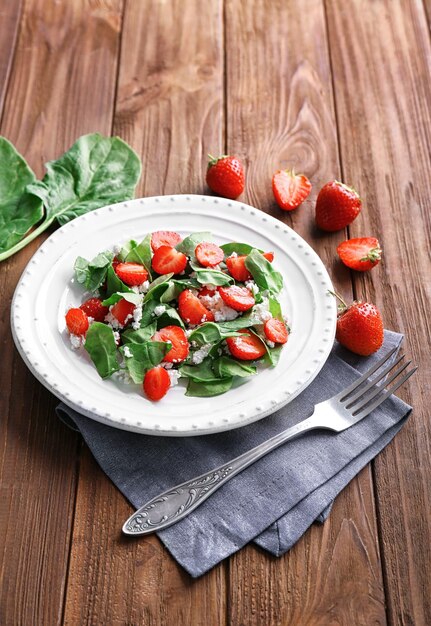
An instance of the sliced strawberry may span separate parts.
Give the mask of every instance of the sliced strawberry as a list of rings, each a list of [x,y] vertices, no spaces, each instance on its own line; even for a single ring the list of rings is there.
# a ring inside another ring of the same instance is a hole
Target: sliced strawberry
[[[252,278],[251,274],[246,267],[245,264],[246,255],[242,255],[238,256],[231,256],[225,259],[228,270],[230,274],[236,281],[243,282]]]
[[[243,282],[252,278],[252,277],[245,265],[245,261],[248,255],[239,255],[237,256],[231,256],[226,258],[226,264],[229,272],[234,279],[239,282]],[[267,252],[262,255],[270,262],[272,262],[274,258],[274,252]]]
[[[146,281],[148,277],[148,272],[142,264],[129,262],[125,263],[118,263],[115,268],[115,272],[122,282],[129,286],[136,286],[140,285]]]
[[[170,273],[179,274],[186,268],[187,262],[187,258],[184,254],[169,246],[161,245],[155,252],[152,259],[152,268],[159,274],[165,274]]]
[[[206,308],[200,301],[198,297],[193,294],[190,290],[183,290],[178,297],[178,310],[183,321],[189,324],[196,325],[209,321],[214,321],[214,314]]]
[[[173,231],[156,231],[152,233],[151,241],[151,245],[154,252],[162,246],[174,247],[181,242],[182,238],[179,234]]]
[[[117,256],[115,256],[112,261],[111,264],[114,271],[120,262],[120,258],[119,260]]]
[[[135,304],[129,302],[123,298],[113,305],[110,312],[117,320],[121,326],[124,326],[128,320],[128,316],[132,316],[135,308]]]
[[[89,327],[89,323],[87,315],[81,308],[70,308],[65,317],[67,327],[70,333],[74,335],[85,335]]]
[[[239,337],[230,337],[226,339],[227,346],[232,356],[241,360],[254,360],[260,358],[266,353],[266,348],[262,340],[247,329],[243,329],[239,332],[244,333]]]
[[[172,348],[168,351],[163,360],[165,362],[171,362],[176,363],[184,361],[187,357],[189,353],[189,344],[184,331],[181,327],[172,325],[173,326],[167,326],[157,331],[152,338],[153,341],[160,341],[169,342],[172,344]]]
[[[202,266],[207,267],[213,267],[219,264],[224,258],[224,253],[222,249],[214,243],[208,242],[202,242],[196,247],[195,252],[196,257],[198,261]]]
[[[279,170],[273,175],[272,182],[273,193],[276,201],[281,209],[289,211],[297,208],[308,196],[311,190],[311,183],[305,175],[296,174],[288,170]]]
[[[366,237],[362,238],[355,238],[344,241],[337,248],[337,252],[342,262],[348,267],[357,271],[366,271],[378,264],[381,259],[382,250],[377,239],[373,237]]]
[[[285,325],[282,321],[275,318],[271,318],[264,323],[264,331],[265,335],[269,341],[276,343],[283,344],[287,342],[288,338],[288,331]]]
[[[109,307],[103,306],[101,298],[93,297],[82,303],[79,308],[85,312],[88,317],[92,317],[96,321],[103,322],[105,317],[109,311]]]
[[[232,286],[230,287],[220,287],[219,292],[223,300],[228,306],[237,311],[246,311],[253,307],[255,300],[251,291],[244,287]]]
[[[164,397],[171,386],[169,374],[166,369],[160,366],[157,366],[147,371],[144,378],[143,385],[144,392],[149,399],[153,401],[157,401]]]

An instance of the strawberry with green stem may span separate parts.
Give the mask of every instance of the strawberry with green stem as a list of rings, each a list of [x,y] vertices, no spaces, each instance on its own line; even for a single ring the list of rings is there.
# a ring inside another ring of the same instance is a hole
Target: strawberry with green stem
[[[345,302],[338,294],[331,292],[341,303],[338,310],[336,333],[336,338],[339,343],[356,354],[364,356],[368,356],[374,353],[382,346],[384,338],[384,332],[383,321],[380,312],[374,304],[361,301],[354,301],[349,307]]]

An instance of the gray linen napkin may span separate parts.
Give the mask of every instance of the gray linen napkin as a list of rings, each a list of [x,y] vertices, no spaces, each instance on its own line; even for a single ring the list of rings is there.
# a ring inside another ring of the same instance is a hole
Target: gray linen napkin
[[[360,423],[339,434],[322,431],[314,431],[288,443],[257,462],[225,485],[185,519],[157,534],[176,560],[194,577],[201,575],[252,540],[277,556],[288,550],[315,520],[324,521],[334,498],[355,475],[390,442],[406,421],[412,408],[393,396]],[[100,466],[130,502],[137,508],[162,491],[224,463],[310,415],[315,404],[337,393],[391,349],[401,343],[402,335],[385,330],[385,342],[380,351],[370,357],[356,357],[336,344],[327,362],[315,380],[299,397],[269,417],[234,431],[197,437],[174,438],[139,435],[106,426],[81,415],[63,404],[57,406],[57,413],[64,421],[72,421],[81,433]]]

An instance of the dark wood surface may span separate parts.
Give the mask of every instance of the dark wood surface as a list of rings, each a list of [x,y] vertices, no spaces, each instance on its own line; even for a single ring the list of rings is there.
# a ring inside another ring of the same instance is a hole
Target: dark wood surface
[[[13,346],[9,321],[10,302],[21,271],[43,240],[43,236],[0,266],[1,389],[0,398],[0,624],[7,626],[96,625],[308,625],[431,624],[431,488],[431,431],[429,411],[430,347],[430,303],[431,41],[429,25],[431,6],[429,0],[224,0],[30,0],[0,1],[0,133],[14,142],[40,176],[44,162],[60,155],[81,134],[94,131],[120,135],[137,150],[144,164],[137,196],[187,192],[206,193],[204,177],[207,152],[234,152],[246,163],[248,178],[244,200],[277,217],[300,233],[322,257],[338,290],[346,297],[365,297],[378,303],[387,327],[406,333],[406,351],[421,368],[399,395],[414,406],[412,417],[394,441],[340,494],[325,525],[312,527],[289,553],[277,559],[250,545],[198,580],[192,580],[169,555],[155,536],[136,542],[123,541],[118,530],[131,508],[95,463],[85,444],[54,417],[55,399],[32,377]],[[356,186],[364,200],[364,210],[348,231],[329,235],[318,234],[313,221],[314,202],[320,186],[334,177]],[[335,247],[347,235],[377,235],[384,250],[384,261],[370,273],[357,276],[336,262]],[[298,211],[285,215],[274,205],[270,185],[271,173],[281,166],[305,172],[313,181],[313,193]]]

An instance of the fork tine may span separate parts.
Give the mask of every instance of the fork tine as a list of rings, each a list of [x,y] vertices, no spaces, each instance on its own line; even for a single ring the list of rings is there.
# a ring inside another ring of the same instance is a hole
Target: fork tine
[[[353,414],[360,411],[363,408],[386,387],[403,371],[411,364],[411,359],[398,368],[387,380],[384,385],[378,386],[376,385],[373,391],[364,397],[362,395],[358,402],[354,403],[354,406],[350,406],[349,409]]]
[[[359,398],[363,397],[368,390],[370,389],[395,367],[405,356],[404,354],[398,357],[395,361],[391,363],[384,369],[375,377],[364,387],[360,389],[352,396],[348,397],[346,407],[349,409],[355,402]],[[384,384],[381,388],[384,388]]]
[[[415,366],[414,368],[405,373],[403,377],[395,384],[389,389],[382,392],[368,407],[368,405],[360,412],[354,416],[356,421],[359,421],[367,416],[390,396],[394,394],[397,389],[403,384],[415,373],[418,368]]]
[[[397,345],[386,355],[374,365],[366,372],[360,377],[354,381],[351,385],[344,389],[338,394],[334,397],[342,401],[353,391],[363,383],[376,371],[383,365],[387,362],[390,357],[397,351],[398,347]]]

